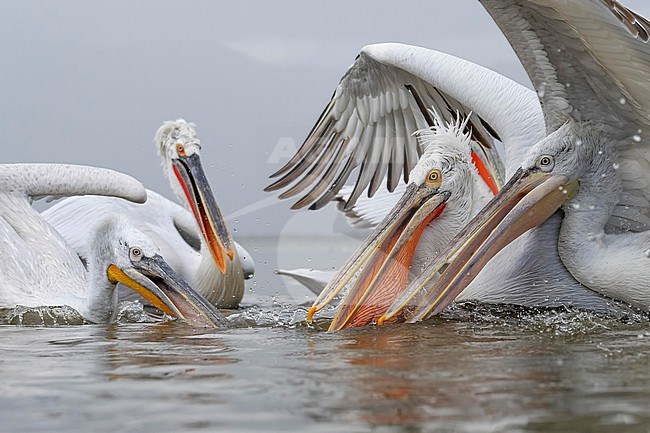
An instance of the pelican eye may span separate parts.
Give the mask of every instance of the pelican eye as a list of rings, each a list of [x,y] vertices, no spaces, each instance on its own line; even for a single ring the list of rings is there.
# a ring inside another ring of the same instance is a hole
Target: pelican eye
[[[440,171],[436,169],[431,169],[427,174],[425,179],[425,183],[430,186],[437,187],[439,187],[441,183],[441,175]]]
[[[553,169],[554,165],[554,159],[552,156],[548,155],[541,155],[538,160],[537,165],[542,171],[549,171]]]
[[[181,156],[185,156],[185,148],[183,144],[179,143],[177,143],[176,146],[176,150],[178,155]]]
[[[130,249],[130,256],[131,260],[139,261],[142,258],[143,254],[142,250],[140,248],[134,247]]]

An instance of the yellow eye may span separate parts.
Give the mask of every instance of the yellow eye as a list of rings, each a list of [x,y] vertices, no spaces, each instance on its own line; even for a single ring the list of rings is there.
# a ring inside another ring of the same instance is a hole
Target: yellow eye
[[[185,149],[183,145],[179,143],[176,146],[177,154],[180,156],[185,156]]]
[[[426,184],[430,186],[439,187],[441,183],[441,174],[439,170],[433,169],[428,172],[428,173],[425,180]]]

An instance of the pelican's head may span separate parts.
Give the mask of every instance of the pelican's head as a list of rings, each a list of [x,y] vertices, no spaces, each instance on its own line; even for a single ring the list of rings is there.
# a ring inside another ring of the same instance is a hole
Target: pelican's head
[[[435,187],[438,194],[448,194],[447,204],[467,201],[471,196],[472,189],[471,173],[476,170],[471,163],[471,157],[470,134],[464,132],[465,124],[458,121],[448,124],[444,124],[436,118],[434,127],[421,130],[415,133],[420,146],[425,149],[417,164],[411,171],[409,176],[410,184],[422,189]],[[439,180],[439,184],[435,180]]]
[[[393,304],[382,319],[388,319],[399,313],[406,306],[414,307],[410,321],[420,320],[432,313],[437,314],[457,297],[494,255],[526,231],[544,222],[560,207],[575,195],[578,187],[577,179],[588,170],[595,156],[603,153],[598,147],[601,141],[597,131],[591,131],[573,122],[569,122],[531,148],[521,166],[493,199],[482,209],[439,257],[415,280]]]
[[[158,248],[151,239],[128,223],[123,217],[111,216],[97,225],[94,246],[94,257],[111,284],[121,283],[135,291],[163,312],[186,321],[196,326],[221,326],[227,322],[213,306],[193,290],[163,259]]]
[[[170,180],[172,188],[181,201],[185,201],[194,215],[199,229],[216,265],[222,274],[226,274],[227,260],[232,260],[234,253],[234,245],[201,164],[200,155],[201,145],[194,128],[194,124],[181,119],[175,121],[167,121],[158,130],[155,137],[155,141],[162,159],[164,169]]]
[[[564,176],[569,183],[583,176],[585,172],[593,167],[594,162],[601,162],[608,158],[609,154],[603,146],[604,141],[600,131],[589,124],[584,124],[569,121],[542,140],[530,149],[522,163],[521,169],[533,176],[537,173],[545,173],[549,176]]]
[[[342,302],[329,330],[336,330],[348,327],[370,324],[382,315],[395,298],[406,286],[413,255],[421,235],[427,225],[439,224],[440,215],[471,201],[473,183],[472,172],[475,168],[471,164],[469,135],[463,132],[465,125],[459,121],[446,125],[438,120],[433,127],[416,133],[418,141],[425,150],[419,161],[410,174],[410,181],[404,194],[396,205],[322,292],[310,310],[310,319],[314,312],[322,308],[336,296],[354,275],[359,274]],[[470,206],[466,206],[466,218],[469,219]]]

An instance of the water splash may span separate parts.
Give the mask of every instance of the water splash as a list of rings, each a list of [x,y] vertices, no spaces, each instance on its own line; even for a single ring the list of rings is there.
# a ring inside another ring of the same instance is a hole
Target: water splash
[[[118,304],[116,316],[114,322],[122,324],[145,323],[153,323],[170,320],[172,319],[166,315],[162,314],[156,310],[148,311],[146,307],[138,300],[131,301],[123,301]]]
[[[276,301],[271,309],[266,309],[256,305],[248,307],[229,315],[228,319],[234,328],[269,327],[276,327],[294,329],[299,328],[325,330],[331,318],[320,318],[310,325],[306,320],[308,308],[304,306],[297,306],[294,304],[281,304]]]
[[[0,309],[0,324],[5,324],[23,326],[46,326],[79,325],[89,323],[73,308],[66,306],[53,306],[33,307],[17,306],[16,308]]]
[[[442,313],[440,317],[432,320],[450,319],[466,322],[471,322],[483,328],[487,325],[491,326],[496,330],[508,330],[517,329],[525,333],[537,334],[546,336],[550,335],[566,337],[604,332],[621,328],[625,328],[634,323],[647,323],[648,316],[640,312],[636,313],[628,309],[621,309],[620,314],[610,315],[602,314],[570,307],[524,307],[516,305],[502,304],[493,304],[470,302],[453,304]]]
[[[0,324],[8,325],[29,326],[36,326],[41,327],[91,324],[76,310],[68,306],[46,306],[34,307],[18,306],[14,308],[4,308],[0,309]],[[137,300],[134,301],[124,301],[118,304],[114,322],[122,324],[143,323],[154,323],[173,319],[165,315],[160,315],[150,312]]]

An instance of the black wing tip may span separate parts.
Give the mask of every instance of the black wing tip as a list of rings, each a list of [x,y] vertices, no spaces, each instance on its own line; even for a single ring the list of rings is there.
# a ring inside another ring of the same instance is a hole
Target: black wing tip
[[[309,201],[303,198],[295,203],[289,208],[292,210],[300,210],[302,209],[309,204]]]
[[[280,184],[279,183],[281,180],[278,181],[273,183],[267,186],[262,190],[265,192],[274,192],[281,188],[283,186]]]
[[[269,176],[270,179],[276,178],[276,177],[280,176],[285,173],[295,165],[295,164],[288,163],[286,164],[278,170],[270,175]]]
[[[648,43],[650,39],[650,21],[644,17],[624,6],[616,0],[604,0],[614,14],[625,26],[634,37],[640,39],[643,43]]]

